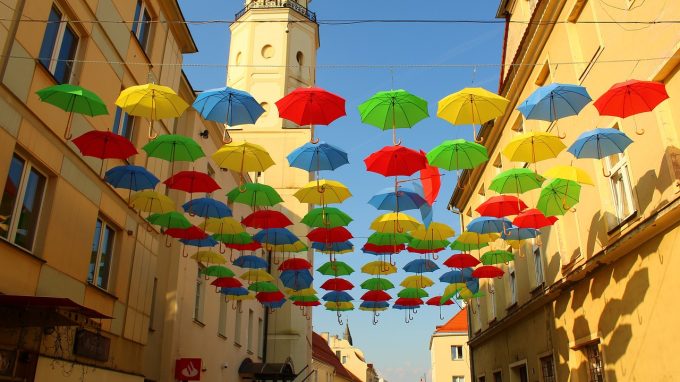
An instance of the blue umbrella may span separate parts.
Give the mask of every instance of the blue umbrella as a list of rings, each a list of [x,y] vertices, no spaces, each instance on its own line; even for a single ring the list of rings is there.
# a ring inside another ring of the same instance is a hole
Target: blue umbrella
[[[431,260],[427,259],[416,259],[406,264],[402,269],[407,272],[412,273],[418,273],[433,272],[439,269],[436,263]]]
[[[242,296],[247,295],[250,293],[249,292],[246,288],[242,287],[239,287],[235,288],[222,288],[220,289],[220,293],[224,295],[235,296]]]
[[[112,168],[105,173],[105,180],[115,188],[122,188],[134,191],[138,191],[148,189],[154,189],[158,182],[160,180],[156,177],[144,167],[131,165],[125,165]]]
[[[592,100],[587,91],[584,87],[578,85],[554,83],[549,85],[543,86],[534,91],[517,109],[523,114],[526,119],[533,120],[554,121],[561,118],[578,114]]]
[[[277,245],[281,245],[292,244],[301,240],[286,228],[272,228],[270,229],[263,229],[253,236],[253,240],[254,240],[262,244]]]
[[[427,202],[422,195],[413,189],[406,187],[401,187],[396,194],[394,188],[386,188],[371,198],[368,203],[379,210],[396,211],[404,211],[418,209]]]
[[[501,233],[506,232],[513,227],[512,223],[508,219],[504,218],[486,217],[479,217],[474,219],[468,223],[467,228],[468,231],[473,232],[480,234],[495,233]]]
[[[215,239],[210,236],[207,237],[203,239],[180,239],[180,242],[187,246],[204,247],[212,247],[218,244],[218,243]]]
[[[186,203],[182,206],[183,210],[187,213],[201,217],[210,218],[217,218],[232,217],[232,211],[226,204],[211,198],[205,198],[201,198],[193,199]]]
[[[288,161],[291,167],[299,168],[310,172],[315,171],[330,170],[334,170],[344,165],[349,163],[347,153],[341,149],[332,145],[323,142],[318,144],[309,142],[296,149],[287,156]]]
[[[507,230],[507,232],[502,233],[501,238],[505,240],[519,240],[534,239],[540,235],[540,231],[530,228],[520,228],[514,227]]]
[[[473,270],[470,268],[464,268],[459,270],[453,270],[443,274],[439,277],[439,281],[451,284],[456,283],[462,283],[474,280],[474,278],[472,275]]]
[[[204,119],[226,124],[232,126],[247,124],[254,124],[257,120],[265,111],[263,107],[247,92],[227,87],[204,91],[199,94],[192,106],[199,112]]]
[[[275,302],[263,302],[262,305],[271,309],[277,309],[283,306],[287,300],[285,298]]]
[[[365,301],[360,304],[361,309],[362,308],[371,309],[380,309],[389,307],[389,303],[385,301]]]
[[[478,292],[479,290],[480,285],[479,284],[479,279],[472,279],[474,280],[466,281],[466,286],[473,294]]]
[[[420,307],[420,305],[408,306],[397,304],[393,304],[392,307],[393,309],[402,310],[412,310],[416,309]]]
[[[268,264],[267,261],[257,256],[251,255],[245,255],[237,258],[233,261],[233,265],[243,268],[254,269],[262,269],[267,268]]]
[[[354,248],[353,244],[349,241],[344,241],[346,242],[332,243],[312,242],[312,248],[320,251],[324,251],[339,252],[349,250],[353,250]]]
[[[300,270],[287,270],[280,273],[279,278],[285,287],[298,291],[296,290],[306,289],[311,287],[313,281],[313,277],[310,271],[306,269]]]
[[[341,302],[345,302],[354,301],[353,297],[346,292],[342,291],[331,291],[322,296],[323,301],[329,301],[338,303]]]
[[[613,128],[598,128],[582,133],[571,146],[567,150],[577,158],[586,158],[601,159],[608,156],[621,153],[633,142],[625,133]]]

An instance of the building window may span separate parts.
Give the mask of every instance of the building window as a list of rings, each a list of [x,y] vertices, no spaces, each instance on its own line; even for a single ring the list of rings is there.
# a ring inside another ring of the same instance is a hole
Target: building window
[[[134,119],[134,117],[125,112],[124,113],[120,107],[116,107],[113,126],[112,127],[112,131],[113,133],[124,137],[131,141]]]
[[[142,0],[138,0],[135,11],[134,20],[132,27],[132,31],[135,36],[143,49],[146,53],[150,33],[151,23],[151,18],[147,8]]]
[[[203,266],[199,264],[197,268],[196,287],[195,293],[194,306],[193,319],[198,322],[202,322],[203,316],[203,309],[205,294],[205,284],[204,277],[202,274]]]
[[[495,319],[496,317],[497,319],[496,300],[496,296],[495,289],[492,284],[491,286],[490,297],[489,299],[491,307],[491,317]],[[490,284],[494,281],[489,281]]]
[[[249,309],[248,315],[247,332],[247,350],[252,352],[253,334],[254,317],[254,313],[252,309]]]
[[[264,332],[264,323],[262,318],[259,318],[258,321],[258,353],[257,353],[259,358],[263,358],[264,356],[263,352],[264,350],[265,337]]]
[[[464,376],[453,376],[452,378],[452,382],[464,382],[465,380],[464,381]]]
[[[218,335],[226,339],[227,335],[226,329],[227,319],[228,303],[225,298],[220,298],[220,301],[218,317]]]
[[[551,355],[540,358],[540,362],[541,366],[543,382],[556,382],[555,368],[553,356]]]
[[[153,280],[152,293],[152,297],[150,311],[149,326],[149,330],[154,330],[155,309],[156,305],[156,301],[158,282],[158,278],[154,278]]]
[[[347,356],[342,356],[342,364],[346,364],[347,360]]]
[[[100,218],[97,218],[96,225],[92,245],[87,282],[103,289],[108,289],[114,242],[115,238],[115,233],[114,229]]]
[[[478,382],[485,382],[485,376],[481,376],[478,378]]]
[[[33,250],[47,180],[46,176],[35,169],[30,162],[15,154],[12,158],[0,203],[0,236],[13,243],[29,251]]]
[[[618,225],[635,213],[632,189],[629,172],[629,165],[628,160],[625,154],[616,154],[605,158],[605,165],[609,173],[609,180],[612,197],[614,217],[616,220],[614,225]]]
[[[69,82],[74,64],[73,61],[76,55],[79,39],[76,33],[68,23],[64,15],[57,7],[53,5],[48,18],[48,22],[39,55],[39,60],[44,67],[53,75],[56,81],[60,84]]]
[[[511,305],[516,303],[517,301],[517,295],[516,291],[517,287],[516,282],[516,275],[515,271],[514,266],[510,266],[508,274],[509,274],[509,278],[511,298]]]
[[[494,382],[502,382],[502,373],[501,371],[497,371],[493,373]]]
[[[588,382],[604,382],[603,365],[601,354],[599,348],[599,343],[593,343],[585,346],[583,350],[587,358],[588,372]]]
[[[241,341],[241,334],[242,310],[242,301],[237,301],[237,305],[235,323],[235,333],[234,340],[235,344],[240,345]]]
[[[304,54],[300,51],[298,51],[296,55],[296,60],[299,66],[300,67],[304,66]]]
[[[535,273],[536,281],[536,286],[540,285],[545,282],[544,275],[543,266],[541,252],[541,247],[537,244],[535,240],[532,244],[532,250],[534,258]]]
[[[341,351],[336,351],[335,354],[336,352],[336,357],[339,359],[341,359]]]
[[[463,360],[463,348],[462,346],[454,345],[455,346],[451,346],[451,354],[452,360]]]

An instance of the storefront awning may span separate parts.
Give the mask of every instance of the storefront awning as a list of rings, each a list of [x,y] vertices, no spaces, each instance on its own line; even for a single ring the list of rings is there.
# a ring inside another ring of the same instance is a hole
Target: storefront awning
[[[294,373],[293,366],[289,363],[255,363],[250,358],[246,358],[241,364],[239,368],[239,375],[243,380],[284,381],[292,381],[298,376]]]
[[[30,296],[8,295],[0,295],[0,327],[40,327],[63,326],[79,326],[89,324],[91,319],[110,319],[113,318],[78,304],[67,298]]]

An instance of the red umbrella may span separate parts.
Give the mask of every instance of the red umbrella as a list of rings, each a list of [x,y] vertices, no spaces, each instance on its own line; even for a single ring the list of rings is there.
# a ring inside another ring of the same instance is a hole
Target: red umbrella
[[[261,244],[259,242],[253,241],[253,242],[246,244],[225,244],[224,243],[225,247],[235,250],[240,251],[253,251],[257,250],[261,248]]]
[[[511,215],[516,215],[529,207],[517,197],[509,195],[500,195],[491,197],[481,204],[475,209],[480,215],[500,218]]]
[[[394,305],[398,305],[410,307],[416,307],[421,305],[424,303],[422,299],[418,298],[399,298],[395,301]]]
[[[459,253],[453,255],[446,260],[443,264],[449,267],[454,268],[463,268],[474,267],[481,263],[478,259],[471,255],[466,253]]]
[[[453,301],[450,299],[446,300],[444,303],[440,303],[441,299],[442,296],[434,296],[426,301],[427,306],[428,305],[435,306],[445,306],[452,305]]]
[[[138,153],[133,144],[126,138],[109,131],[99,131],[96,130],[85,133],[71,141],[79,148],[82,155],[94,157],[102,159],[125,159]]]
[[[660,103],[669,97],[664,84],[659,82],[649,81],[630,80],[625,82],[615,84],[594,102],[594,106],[598,109],[600,115],[614,116],[623,118],[645,112],[651,111]]]
[[[482,266],[477,268],[472,272],[472,276],[479,279],[484,278],[501,278],[505,272],[503,270],[497,267],[493,266]]]
[[[220,278],[217,278],[210,284],[216,287],[227,288],[233,288],[242,287],[242,283],[236,278],[232,277],[224,277]]]
[[[548,219],[550,218],[545,217],[543,213],[537,209],[530,209],[523,212],[516,216],[512,223],[516,226],[520,228],[528,228],[539,229],[544,227],[553,225],[556,220]]]
[[[391,299],[391,297],[389,294],[382,290],[372,290],[367,292],[360,298],[365,301],[376,302],[387,301]]]
[[[549,217],[545,217],[553,224],[556,223],[558,220],[559,219],[555,216],[547,216]]]
[[[281,271],[291,270],[295,270],[312,269],[312,264],[305,259],[299,258],[291,258],[284,261],[279,265],[278,270]]]
[[[174,238],[178,239],[197,240],[206,238],[209,235],[204,231],[195,226],[184,229],[180,228],[172,228],[165,230],[165,234]]]
[[[354,285],[350,282],[342,278],[333,278],[324,282],[320,287],[325,290],[340,291],[350,290],[354,288]]]
[[[309,240],[314,242],[329,243],[335,243],[344,242],[353,238],[352,234],[344,227],[340,226],[335,228],[317,228],[311,231],[307,236]]]
[[[445,247],[440,248],[426,249],[420,249],[409,247],[407,248],[406,248],[408,252],[412,253],[421,254],[433,254],[438,253],[446,249]]]
[[[432,206],[439,193],[441,185],[441,175],[438,167],[432,166],[428,163],[424,169],[420,170],[420,180],[423,187],[424,197],[427,202]],[[419,150],[422,155],[427,155],[423,150]]]
[[[322,304],[318,301],[294,301],[293,304],[297,306],[304,307],[313,307],[321,305]]]
[[[261,303],[272,302],[276,302],[280,301],[285,298],[284,294],[283,293],[279,291],[274,291],[276,292],[261,292],[256,294],[256,299]]]
[[[419,171],[426,168],[428,164],[426,156],[422,153],[403,146],[386,146],[380,150],[371,154],[364,160],[367,170],[373,172],[386,176],[410,176]]]
[[[400,252],[404,250],[405,246],[404,244],[394,245],[378,245],[367,243],[362,247],[362,250],[375,253],[382,254],[395,254]]]
[[[162,182],[167,185],[169,189],[174,189],[184,191],[188,193],[192,193],[203,192],[210,193],[221,188],[212,177],[204,173],[193,171],[181,171]]]
[[[279,211],[269,210],[260,210],[252,213],[242,220],[242,224],[248,227],[261,229],[278,228],[283,228],[292,225],[293,223],[288,217]]]
[[[345,108],[345,100],[338,96],[323,89],[315,87],[302,87],[296,89],[283,98],[276,102],[280,117],[291,121],[299,125],[310,125],[312,138],[311,143],[318,143],[318,139],[314,139],[314,125],[328,125],[338,118],[346,115]]]

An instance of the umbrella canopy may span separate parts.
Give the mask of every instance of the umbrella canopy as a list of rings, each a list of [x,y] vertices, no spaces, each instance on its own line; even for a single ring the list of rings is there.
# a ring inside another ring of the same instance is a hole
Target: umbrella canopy
[[[158,213],[152,214],[146,219],[149,223],[160,226],[166,228],[188,228],[193,226],[184,215],[180,213],[175,211],[165,213]]]
[[[170,198],[163,194],[154,191],[146,190],[135,193],[131,198],[130,202],[133,208],[144,212],[159,213],[166,213],[175,210],[175,203]]]
[[[540,187],[546,179],[527,168],[519,168],[504,171],[494,177],[488,188],[501,194],[520,194]]]
[[[470,221],[466,227],[468,231],[481,234],[494,233],[499,233],[504,232],[508,229],[512,228],[512,223],[508,219],[504,218],[499,218],[482,216],[474,219]]]
[[[528,132],[516,136],[508,143],[502,151],[505,156],[511,161],[533,163],[549,159],[556,158],[560,152],[567,148],[558,136],[545,132]]]
[[[153,120],[158,120],[168,118],[178,118],[190,106],[170,88],[165,86],[153,84],[145,84],[129,87],[122,91],[116,101],[115,104],[128,114]]]
[[[405,265],[402,269],[407,272],[412,273],[419,273],[433,272],[439,269],[436,263],[431,260],[427,259],[417,259],[411,261]]]
[[[581,86],[570,84],[553,83],[537,89],[517,108],[524,116],[528,120],[541,120],[551,122],[566,117],[576,115],[592,100],[585,88]]]
[[[275,103],[279,112],[279,116],[300,125],[310,125],[311,129],[312,143],[318,143],[318,140],[314,139],[314,134],[313,125],[328,125],[337,119],[346,115],[344,99],[336,95],[321,88],[315,87],[301,87],[294,90],[284,97]]]
[[[493,266],[482,266],[477,268],[472,272],[472,276],[479,279],[484,278],[499,278],[503,276],[504,272],[503,270],[497,267]]]
[[[502,238],[506,241],[518,241],[537,238],[540,234],[539,230],[532,228],[520,228],[512,228],[502,235]],[[549,222],[553,222],[553,220],[546,218]],[[555,223],[551,223],[550,226]]]
[[[405,244],[409,242],[411,238],[409,235],[396,233],[397,234],[384,233],[376,232],[371,234],[367,240],[367,244],[368,243],[380,246],[396,246],[401,244]]]
[[[202,230],[195,226],[192,226],[188,228],[170,228],[165,231],[165,234],[174,238],[181,239],[203,239],[209,236]]]
[[[343,184],[337,181],[321,179],[323,180],[312,181],[294,193],[294,196],[302,203],[322,205],[328,204],[341,203],[352,195],[348,188]]]
[[[180,239],[180,242],[185,245],[189,246],[202,247],[212,247],[218,244],[218,242],[213,238],[209,236],[206,237],[202,239]]]
[[[368,290],[389,290],[395,287],[392,282],[388,280],[383,278],[378,277],[376,278],[370,278],[361,283],[361,288]]]
[[[219,265],[215,265],[207,267],[200,269],[200,274],[207,276],[218,277],[218,278],[227,277],[233,277],[235,276],[234,272],[230,269],[226,267]]]
[[[316,270],[323,275],[336,277],[340,276],[351,275],[355,270],[345,263],[341,261],[335,261],[333,262],[329,262],[325,263]]]
[[[270,207],[283,202],[283,200],[276,190],[272,187],[264,184],[254,183],[246,183],[241,187],[237,187],[231,190],[227,195],[230,202],[248,205],[252,207],[259,206],[265,206]]]
[[[130,165],[124,165],[109,169],[105,174],[105,181],[116,188],[122,188],[134,191],[138,191],[147,189],[149,190],[154,189],[160,180],[145,168],[140,166]]]
[[[241,224],[231,217],[227,217],[223,218],[207,218],[206,221],[199,226],[206,231],[217,235],[221,235],[238,234],[244,232],[243,226]]]
[[[69,84],[59,84],[42,89],[36,92],[42,101],[53,105],[69,113],[69,121],[64,134],[64,138],[70,139],[71,135],[70,131],[71,127],[72,114],[75,113],[93,116],[109,114],[105,104],[95,93],[81,87]]]
[[[520,214],[513,220],[513,224],[520,229],[533,229],[537,230],[547,226],[553,225],[556,220],[550,219],[545,216],[540,210],[536,209],[529,209],[524,211]]]
[[[511,252],[500,250],[496,250],[494,251],[490,251],[483,254],[480,259],[483,265],[493,265],[498,264],[507,263],[514,260],[514,256]]]
[[[312,284],[313,280],[313,276],[309,270],[304,269],[302,270],[287,270],[280,273],[279,278],[285,287],[295,290],[310,288]]]
[[[94,130],[83,134],[71,141],[78,147],[82,155],[104,159],[125,159],[138,153],[137,150],[131,142],[124,137],[109,131],[100,131]]]
[[[201,192],[210,193],[221,188],[214,179],[207,174],[195,171],[181,171],[162,182],[167,185],[171,189],[181,190],[190,193],[194,193]]]
[[[145,145],[142,149],[146,152],[148,156],[168,161],[173,163],[177,161],[192,162],[205,156],[201,146],[192,139],[182,135],[168,134],[159,136]]]
[[[468,268],[477,266],[480,262],[478,259],[471,255],[466,253],[458,253],[449,257],[443,264],[446,266],[453,268]]]
[[[223,87],[204,91],[198,94],[192,106],[199,112],[204,119],[221,123],[233,126],[248,124],[254,124],[265,111],[253,96],[246,92],[228,87]]]
[[[220,168],[233,170],[242,174],[246,172],[261,172],[274,165],[275,163],[265,148],[259,145],[247,142],[232,142],[224,145],[210,156]]]
[[[353,289],[354,285],[350,282],[344,279],[340,278],[331,278],[333,279],[326,280],[321,286],[322,289],[332,291],[344,291]]]
[[[429,116],[427,101],[404,90],[400,90],[382,91],[375,94],[370,98],[358,107],[362,122],[368,124],[375,126],[383,130],[402,128],[410,128],[420,121]],[[398,143],[395,135],[393,138],[395,146]]]
[[[405,288],[424,288],[432,286],[435,283],[431,279],[425,276],[421,275],[413,275],[405,278],[399,285]]]
[[[382,290],[369,290],[361,296],[361,300],[365,301],[376,302],[382,302],[389,301],[392,297],[387,293]]]
[[[432,222],[428,227],[421,225],[410,233],[413,238],[419,240],[440,241],[444,241],[451,237],[455,235],[455,231],[449,226],[443,223],[436,222]]]
[[[307,236],[309,240],[314,242],[329,243],[338,243],[347,241],[353,238],[352,234],[344,227],[338,227],[334,228],[317,228],[311,231]]]
[[[664,84],[660,82],[648,81],[631,80],[615,84],[606,92],[595,101],[594,105],[598,110],[600,115],[614,116],[624,118],[641,113],[651,111],[660,103],[669,97]]]
[[[435,296],[428,299],[425,303],[425,304],[433,306],[446,306],[454,304],[452,300],[450,299],[446,299],[442,302],[442,296]]]
[[[235,288],[222,288],[220,289],[220,293],[226,296],[230,296],[234,297],[241,296],[249,296],[251,295],[246,288],[242,287],[239,287]]]
[[[210,264],[226,264],[226,259],[221,255],[211,251],[200,251],[191,256],[191,258],[198,262]],[[234,277],[233,276],[224,276],[227,277]]]
[[[410,188],[401,186],[396,192],[394,188],[389,188],[383,189],[380,193],[373,196],[368,203],[379,210],[396,211],[404,211],[418,209],[427,202],[420,193]]]
[[[274,292],[279,291],[278,287],[274,284],[268,281],[258,281],[260,282],[255,282],[249,285],[247,289],[251,291],[258,292]]]
[[[572,207],[579,202],[580,192],[581,186],[577,183],[572,181],[560,179],[554,179],[542,189],[536,207],[540,211],[546,216],[552,216],[563,215]]]
[[[409,242],[409,251],[415,250],[417,254],[418,253],[430,253],[437,252],[451,244],[448,240],[431,240],[427,239],[423,240],[415,238],[411,238]]]
[[[365,301],[360,304],[360,305],[359,309],[363,311],[382,311],[386,310],[389,306],[389,303],[385,301]]]
[[[451,284],[456,284],[465,283],[473,279],[473,269],[469,268],[463,268],[459,270],[452,270],[443,274],[439,277],[439,281]]]
[[[248,227],[260,229],[277,228],[283,228],[292,225],[293,223],[288,217],[279,211],[271,210],[260,210],[252,213],[242,220],[242,224]]]
[[[346,292],[342,291],[330,291],[323,295],[322,298],[324,301],[335,302],[345,302],[354,301],[353,297]]]
[[[430,165],[447,170],[452,170],[473,169],[488,160],[487,148],[477,143],[467,141],[463,139],[458,139],[454,140],[446,140],[426,154]]]
[[[287,299],[283,298],[277,301],[261,301],[259,300],[263,306],[268,308],[271,309],[276,309],[280,308],[284,305],[285,305],[286,300]],[[278,292],[271,292],[275,294],[273,298],[279,297]],[[261,292],[261,294],[265,294],[268,292]],[[265,297],[260,297],[263,298]]]
[[[326,207],[324,208],[316,208],[312,210],[303,217],[301,221],[304,224],[308,226],[317,228],[319,227],[332,228],[349,225],[353,220],[351,217],[339,209],[331,207]]]
[[[237,279],[232,277],[223,277],[215,279],[212,283],[211,281],[211,285],[222,288],[235,288],[242,287],[243,284]]]
[[[502,218],[511,215],[516,215],[528,207],[525,203],[515,196],[507,195],[500,195],[491,197],[478,206],[475,210],[482,216]]]
[[[193,199],[185,203],[182,207],[185,212],[191,215],[207,218],[220,218],[232,216],[232,211],[226,204],[211,198],[203,198]]]
[[[438,106],[437,116],[449,122],[454,125],[482,124],[503,115],[509,102],[507,99],[482,88],[465,88],[460,91],[449,95],[439,101]]]
[[[388,233],[407,232],[412,231],[420,227],[421,225],[416,219],[408,215],[401,213],[393,213],[395,212],[382,215],[377,218],[371,223],[370,228],[371,229],[381,233]]]
[[[332,311],[342,312],[343,311],[350,311],[354,309],[353,303],[349,302],[339,302],[329,301],[324,304],[324,305],[327,310]]]
[[[345,151],[337,147],[324,142],[316,144],[309,142],[296,149],[287,156],[288,161],[290,166],[311,172],[314,171],[334,170],[344,165],[349,164],[348,155]]]
[[[275,291],[271,292],[260,292],[256,294],[256,299],[261,303],[275,303],[280,302],[283,300],[285,303],[285,297],[282,292],[278,291]]]
[[[293,243],[289,244],[266,245],[269,251],[283,253],[297,253],[304,252],[308,251],[308,247],[301,241],[299,240]]]
[[[250,283],[257,282],[269,282],[274,281],[274,277],[262,269],[251,269],[240,275],[241,279],[246,281]]]
[[[441,186],[441,175],[438,167],[427,164],[425,168],[421,169],[419,173],[420,179],[420,184],[422,188],[422,194],[430,206],[433,205],[437,197],[438,197]],[[423,205],[421,208],[427,209],[428,206]],[[421,154],[425,155],[424,151],[420,150]]]
[[[482,234],[474,232],[462,232],[456,240],[458,242],[469,244],[488,243],[497,240],[500,236],[494,233],[490,233]],[[504,222],[500,224],[505,224]]]
[[[582,133],[567,150],[577,158],[586,158],[601,159],[616,154],[623,153],[628,146],[633,142],[627,135],[618,129],[610,128],[597,128],[592,130]]]
[[[371,275],[387,275],[392,274],[397,272],[397,268],[389,262],[381,261],[375,261],[365,264],[361,269],[362,272]]]
[[[399,253],[405,249],[405,245],[402,244],[398,245],[388,245],[380,246],[370,243],[366,243],[362,248],[362,252],[375,255],[394,254]]]
[[[233,261],[233,265],[241,268],[256,269],[265,269],[268,265],[267,261],[257,256],[251,255],[244,255],[237,258]]]
[[[258,246],[252,245],[254,239],[247,233],[242,231],[237,233],[227,233],[215,234],[211,236],[218,241],[229,246],[230,248],[240,250],[255,250],[261,248]],[[237,248],[233,245],[248,245],[248,248]]]
[[[223,240],[223,244],[228,248],[239,251],[255,251],[261,248],[261,244],[252,240],[252,237],[246,233],[241,233],[233,236],[243,238],[244,244],[233,243],[234,240],[231,241]],[[223,238],[221,237],[225,235],[215,235],[219,238]]]
[[[334,243],[316,242],[312,242],[312,248],[318,251],[325,253],[348,253],[354,251],[354,246],[350,241]]]
[[[428,164],[426,156],[422,153],[403,146],[386,146],[380,150],[371,154],[364,159],[367,171],[377,173],[387,177],[390,176],[410,176],[419,171],[425,168]]]
[[[405,298],[421,298],[428,297],[429,295],[424,289],[416,288],[405,288],[398,293],[398,297]]]
[[[298,242],[299,238],[286,228],[272,228],[268,229],[263,229],[253,236],[253,240],[254,240],[262,244],[277,245],[288,244],[292,244]]]
[[[291,258],[284,261],[279,265],[278,270],[281,271],[291,270],[295,270],[312,269],[312,264],[305,259],[301,258]]]
[[[591,178],[583,169],[573,166],[562,165],[558,165],[551,168],[543,174],[548,178],[559,179],[572,181],[581,184],[590,185],[594,185],[594,184]]]
[[[395,308],[398,306],[409,308],[412,308],[417,307],[424,304],[423,300],[419,298],[409,298],[401,297],[396,300],[393,306]]]
[[[283,291],[287,294],[288,294],[291,299],[297,299],[301,297],[307,297],[316,296],[317,292],[314,288],[305,288],[307,289],[294,290],[290,289],[286,289]]]

